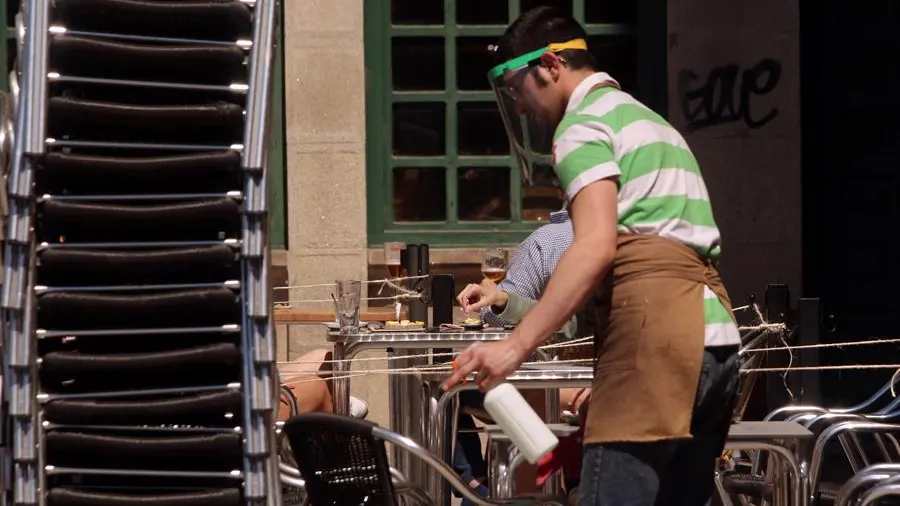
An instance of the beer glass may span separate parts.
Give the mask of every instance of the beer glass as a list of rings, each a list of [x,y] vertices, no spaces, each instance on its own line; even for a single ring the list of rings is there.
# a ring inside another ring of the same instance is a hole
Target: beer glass
[[[406,244],[402,242],[384,242],[384,261],[388,271],[390,278],[398,278],[402,276],[402,262],[401,251],[406,248]]]
[[[508,266],[508,251],[500,248],[491,248],[486,250],[483,257],[481,270],[484,277],[498,284],[505,278]]]

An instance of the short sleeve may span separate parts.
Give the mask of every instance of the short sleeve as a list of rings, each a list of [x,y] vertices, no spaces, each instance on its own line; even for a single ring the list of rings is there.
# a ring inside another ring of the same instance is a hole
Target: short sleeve
[[[614,155],[611,139],[601,123],[589,117],[570,119],[564,119],[557,130],[553,147],[554,167],[570,201],[585,187],[594,182],[620,176],[621,172]]]

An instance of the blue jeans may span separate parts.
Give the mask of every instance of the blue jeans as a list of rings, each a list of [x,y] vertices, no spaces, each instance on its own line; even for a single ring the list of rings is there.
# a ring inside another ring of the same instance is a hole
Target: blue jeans
[[[636,443],[632,442],[591,444],[585,446],[584,451],[578,506],[704,506],[710,504],[714,491],[715,460],[721,456],[730,425],[738,386],[738,346],[706,348],[704,356],[691,427],[692,439]]]

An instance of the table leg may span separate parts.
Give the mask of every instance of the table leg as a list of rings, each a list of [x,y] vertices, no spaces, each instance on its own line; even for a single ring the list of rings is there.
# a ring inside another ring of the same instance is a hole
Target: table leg
[[[332,382],[333,398],[333,409],[336,414],[345,415],[349,415],[349,406],[350,388],[348,374],[350,370],[350,364],[346,361],[347,355],[346,345],[342,343],[335,343],[333,348],[332,359],[332,370],[334,378]]]
[[[509,481],[513,479],[509,469],[510,451],[510,446],[509,441],[499,440],[489,436],[488,443],[488,479],[491,498],[498,499],[507,498],[511,488]]]
[[[552,388],[544,391],[545,399],[545,421],[549,424],[559,423],[561,416],[561,409],[559,393],[559,389]],[[562,487],[561,485],[562,473],[558,472],[549,478],[542,487],[542,492],[551,496],[557,496],[561,495]]]
[[[390,416],[390,430],[408,437],[420,444],[426,444],[425,429],[427,422],[428,409],[423,404],[423,385],[421,380],[414,375],[402,374],[391,374],[389,378]],[[397,447],[392,447],[391,451],[393,464],[414,484],[419,485],[426,483],[426,478],[424,464],[414,457]],[[394,349],[389,355],[393,358],[389,362],[389,369],[404,369],[427,364],[427,358],[421,357],[427,350],[415,349]],[[407,356],[416,358],[402,358]]]

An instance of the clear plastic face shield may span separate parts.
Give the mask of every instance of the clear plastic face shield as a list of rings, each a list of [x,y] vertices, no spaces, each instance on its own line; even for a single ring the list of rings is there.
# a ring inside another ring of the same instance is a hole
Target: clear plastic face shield
[[[525,81],[534,64],[547,52],[559,52],[565,50],[588,50],[585,39],[575,39],[564,43],[555,43],[512,59],[491,69],[488,74],[489,81],[496,98],[501,116],[524,181],[529,185],[547,184],[554,179],[551,163],[552,140],[554,127],[535,120],[534,114],[540,110],[535,96],[525,89]]]

